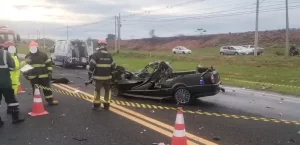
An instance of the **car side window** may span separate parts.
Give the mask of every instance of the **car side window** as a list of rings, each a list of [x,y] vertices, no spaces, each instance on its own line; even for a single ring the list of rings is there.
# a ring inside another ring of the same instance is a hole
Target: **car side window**
[[[230,50],[235,50],[235,48],[231,47],[230,46]]]

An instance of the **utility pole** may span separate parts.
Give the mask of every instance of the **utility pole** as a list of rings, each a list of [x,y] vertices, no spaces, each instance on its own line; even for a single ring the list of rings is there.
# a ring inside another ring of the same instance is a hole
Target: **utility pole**
[[[289,47],[289,20],[288,5],[288,0],[286,0],[286,45],[285,52],[285,56],[288,56],[289,50],[288,51]]]
[[[43,30],[43,37],[44,49],[46,49],[45,44],[45,40],[44,27]]]
[[[68,40],[68,25],[67,27],[67,42]]]
[[[254,55],[257,56],[257,52],[258,42],[258,24],[259,10],[259,0],[257,0],[256,13],[256,19],[255,34],[255,40],[254,44],[255,42],[254,47],[255,47],[254,51]]]
[[[119,16],[118,21],[119,21],[118,26],[118,50],[117,51],[119,52],[121,44],[121,29],[120,31],[121,27],[121,16],[119,12]]]
[[[114,39],[115,49],[115,53],[119,52],[116,50],[118,50],[117,47],[117,16],[115,16],[115,35]]]
[[[38,29],[37,31],[37,34],[36,37],[38,41]]]

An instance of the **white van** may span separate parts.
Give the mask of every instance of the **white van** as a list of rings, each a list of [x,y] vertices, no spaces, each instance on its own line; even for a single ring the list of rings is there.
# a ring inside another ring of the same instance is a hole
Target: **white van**
[[[84,41],[80,40],[76,39],[78,40],[59,40],[55,42],[55,44],[51,50],[51,58],[54,65],[60,65],[64,67],[73,66],[81,66],[84,68],[86,68],[88,64],[88,61],[89,57],[87,43]]]

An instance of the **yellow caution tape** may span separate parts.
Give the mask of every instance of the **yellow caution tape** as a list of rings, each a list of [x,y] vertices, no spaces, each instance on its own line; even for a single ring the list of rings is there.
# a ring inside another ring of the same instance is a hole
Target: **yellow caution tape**
[[[228,114],[215,113],[209,112],[198,111],[186,110],[182,110],[182,112],[186,113],[202,115],[211,116],[221,117],[239,119],[249,120],[260,121],[278,123],[289,124],[300,125],[300,121],[293,121],[277,119],[268,118],[254,117],[244,116]],[[131,107],[148,109],[167,110],[178,110],[178,108],[172,107],[160,106],[158,105],[144,104],[132,102],[123,101],[119,100],[111,100],[110,103],[113,103],[119,105]],[[38,88],[47,90],[51,90],[51,91],[66,95],[84,99],[88,99],[93,100],[94,98],[83,94],[79,92],[77,92],[65,91],[53,88],[49,88],[41,86],[37,86]],[[103,99],[103,97],[101,97],[101,102],[105,102]]]

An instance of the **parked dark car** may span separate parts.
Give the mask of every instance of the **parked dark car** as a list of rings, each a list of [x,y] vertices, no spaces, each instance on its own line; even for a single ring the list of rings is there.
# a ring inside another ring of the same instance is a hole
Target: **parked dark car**
[[[157,61],[149,63],[146,67],[142,69],[137,72],[133,72],[127,71],[123,66],[117,66],[113,74],[113,80],[111,85],[112,89],[112,96],[117,97],[122,95],[136,97],[155,99],[165,99],[169,98],[174,99],[180,104],[189,104],[193,102],[196,98],[216,95],[221,91],[219,90],[226,91],[220,87],[221,82],[219,72],[213,68],[196,67],[196,71],[173,72],[173,70],[169,63],[164,61]]]

